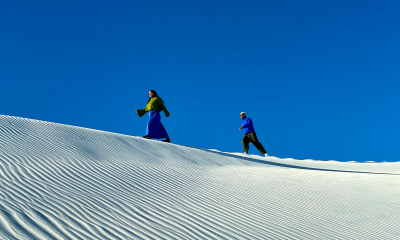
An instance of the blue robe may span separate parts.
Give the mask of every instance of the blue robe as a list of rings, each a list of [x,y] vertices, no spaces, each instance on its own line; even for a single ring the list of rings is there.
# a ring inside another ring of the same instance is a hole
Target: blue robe
[[[161,122],[161,118],[160,113],[158,110],[150,110],[149,113],[148,123],[147,124],[146,135],[149,135],[154,139],[169,138],[168,134],[165,129]]]

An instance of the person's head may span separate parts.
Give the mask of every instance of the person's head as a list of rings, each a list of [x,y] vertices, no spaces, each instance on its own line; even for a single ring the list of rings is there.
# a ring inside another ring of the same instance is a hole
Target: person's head
[[[241,112],[240,115],[241,119],[244,119],[246,117],[246,113],[245,112]]]
[[[155,90],[150,90],[149,92],[149,96],[150,98],[158,96]]]
[[[155,90],[150,90],[149,93],[149,98],[148,102],[150,102],[150,101],[153,97],[157,97],[163,102],[164,102],[158,95]]]

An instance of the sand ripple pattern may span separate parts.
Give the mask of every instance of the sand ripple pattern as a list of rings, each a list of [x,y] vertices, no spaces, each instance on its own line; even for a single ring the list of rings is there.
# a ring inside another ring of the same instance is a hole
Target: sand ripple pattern
[[[28,119],[0,115],[0,239],[190,239],[400,239],[400,176],[395,174],[374,174],[346,171],[327,171],[278,165],[267,162],[254,161],[238,156],[154,141],[124,135]]]

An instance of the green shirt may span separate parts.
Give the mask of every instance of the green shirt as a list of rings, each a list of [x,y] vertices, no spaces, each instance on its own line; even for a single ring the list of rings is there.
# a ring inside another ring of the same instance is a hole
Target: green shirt
[[[143,116],[145,113],[151,110],[157,110],[161,112],[163,110],[167,118],[170,114],[166,108],[162,100],[158,97],[153,97],[147,104],[145,108],[143,109],[137,109],[139,117]]]

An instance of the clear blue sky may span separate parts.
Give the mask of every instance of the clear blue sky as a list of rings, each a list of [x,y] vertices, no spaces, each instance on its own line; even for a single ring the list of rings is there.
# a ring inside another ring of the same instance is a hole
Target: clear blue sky
[[[163,99],[171,114],[170,119],[163,115],[162,120],[174,143],[233,152],[242,152],[239,113],[244,110],[253,121],[259,138],[270,155],[300,159],[355,161],[400,161],[400,1],[394,1],[177,1],[84,1],[36,1],[17,0],[0,2],[0,68],[1,94],[0,114],[44,120],[137,136],[144,136],[147,117],[138,118],[134,109],[144,108],[150,88],[156,90]],[[258,154],[252,145],[249,153]]]

